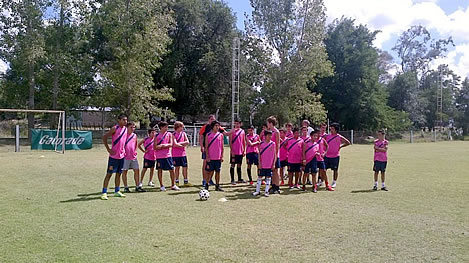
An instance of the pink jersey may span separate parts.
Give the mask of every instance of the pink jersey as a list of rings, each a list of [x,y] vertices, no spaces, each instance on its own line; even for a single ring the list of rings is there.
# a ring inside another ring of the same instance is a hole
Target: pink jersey
[[[186,147],[174,147],[173,145],[172,150],[172,157],[182,157],[186,156]],[[174,143],[180,143],[185,142],[186,137],[186,133],[184,131],[182,132],[175,132],[173,133],[174,137]]]
[[[283,141],[281,138],[280,146],[280,150],[279,157],[280,161],[283,161],[288,159],[288,153],[287,148],[286,150],[283,146],[288,142],[289,138],[285,138]]]
[[[317,161],[324,161],[323,155],[325,152],[325,139],[323,137],[319,137],[319,140],[318,138],[317,142],[319,146],[319,153],[321,154],[317,155]]]
[[[144,140],[143,144],[144,148],[146,151],[144,155],[144,159],[151,160],[156,160],[155,151],[153,145],[154,147],[154,138],[148,137],[147,136]]]
[[[300,136],[301,140],[302,138],[304,142],[306,140],[311,137],[309,136]]]
[[[125,160],[134,160],[137,158],[137,154],[136,147],[137,137],[135,133],[131,133],[133,134],[128,135],[125,143]]]
[[[374,153],[374,160],[376,161],[387,162],[387,152],[379,152],[375,150]],[[374,145],[379,148],[383,148],[383,149],[387,147],[388,145],[388,141],[386,140],[381,141],[378,139],[379,140],[375,140]]]
[[[300,138],[297,139],[293,138],[288,141],[286,145],[288,152],[288,163],[297,164],[302,162],[302,160],[303,140]]]
[[[231,150],[233,154],[238,155],[243,155],[244,153],[245,133],[243,129],[234,129],[231,136]]]
[[[170,142],[171,136],[172,136],[170,132],[167,132],[163,133],[158,133],[155,137],[154,144],[156,145],[169,144]],[[162,159],[171,157],[171,148],[165,148],[163,149],[155,150],[155,153],[156,159]]]
[[[268,143],[263,141],[260,145],[259,153],[261,162],[261,169],[272,169],[276,155],[276,149],[275,142],[271,141]]]
[[[291,131],[286,131],[286,138],[293,138],[294,136],[293,132]]]
[[[221,160],[222,158],[223,138],[223,134],[219,132],[214,133],[211,131],[207,134],[208,150],[210,160]]]
[[[334,158],[340,156],[340,150],[341,140],[341,136],[338,134],[334,135],[330,134],[326,136],[325,137],[329,147],[327,153],[326,152],[326,157],[330,158]]]
[[[278,129],[274,127],[274,129],[270,132],[272,132],[272,136],[271,139],[274,143],[277,142],[277,138],[276,140],[277,136],[278,136],[280,142],[280,133]],[[279,157],[280,148],[277,153],[277,157]]]
[[[305,147],[305,155],[306,163],[308,163],[314,159],[316,156],[316,160],[318,159],[319,147],[319,146],[318,142],[311,140],[313,139],[309,137],[304,141]]]
[[[260,136],[256,134],[250,135],[248,134],[246,139],[252,143],[259,142],[260,140]],[[246,149],[246,153],[253,153],[251,152],[258,153],[259,151],[259,144],[258,144],[254,146],[249,146],[249,144],[248,144]]]
[[[127,127],[120,127],[118,124],[114,127],[116,128],[115,132],[112,136],[112,151],[115,153],[109,156],[112,158],[117,159],[123,159],[125,156],[125,142],[127,138]]]

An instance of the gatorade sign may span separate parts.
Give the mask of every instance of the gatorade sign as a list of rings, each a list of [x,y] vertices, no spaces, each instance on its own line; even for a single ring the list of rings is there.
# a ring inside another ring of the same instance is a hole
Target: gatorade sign
[[[54,130],[32,129],[32,135],[31,150],[54,150],[57,144],[57,150],[62,150],[62,134],[60,131],[58,138],[56,136],[58,131]],[[73,130],[65,132],[65,150],[75,150],[92,149],[92,133],[89,131],[82,131]]]

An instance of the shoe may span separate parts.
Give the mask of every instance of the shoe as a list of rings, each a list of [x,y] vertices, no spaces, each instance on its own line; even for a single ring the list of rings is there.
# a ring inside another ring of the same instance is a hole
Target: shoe
[[[312,183],[309,179],[307,182],[308,185],[312,185]]]
[[[269,192],[265,192],[264,195],[265,197],[269,197],[270,193],[269,195]]]
[[[236,185],[236,182],[235,181],[231,181],[231,185]]]
[[[294,187],[297,189],[300,189],[299,183],[298,185],[297,183]]]
[[[329,184],[326,188],[327,191],[335,191],[335,189],[333,189]]]
[[[336,182],[333,182],[331,185],[332,188],[336,188]]]
[[[295,187],[293,185],[289,185],[289,189],[293,189]]]
[[[388,190],[386,187],[382,187],[381,190],[385,191],[389,191]]]
[[[249,183],[250,185],[254,185],[252,184],[255,182],[251,181]]]
[[[114,196],[117,197],[121,197],[125,198],[127,196],[123,194],[119,191],[117,192],[115,192]]]
[[[224,191],[220,186],[216,186],[215,188],[215,192],[216,191],[224,192]]]
[[[202,185],[204,188],[206,183],[205,180],[202,180]]]
[[[216,184],[212,181],[214,180],[210,180],[209,182],[209,186],[210,185],[212,186]]]
[[[129,188],[124,188],[124,193],[130,193],[131,192]]]
[[[166,190],[167,189],[163,186],[161,186],[160,189],[160,191],[165,192]]]
[[[262,181],[262,185],[265,185],[265,181],[263,179]]]
[[[378,188],[375,184],[373,187],[373,191],[377,191],[378,189]]]
[[[278,189],[279,190],[276,190],[272,193],[275,194],[281,194],[282,192],[282,191]]]
[[[151,181],[148,183],[148,186],[153,187],[156,185]]]
[[[246,181],[242,179],[240,180],[238,180],[237,183],[246,183]]]
[[[315,193],[317,193],[317,187],[313,187],[313,188],[312,192]]]
[[[302,191],[306,191],[306,186],[304,184],[301,189]]]
[[[138,192],[146,192],[146,190],[145,190],[141,187],[137,187],[135,191]]]
[[[108,198],[107,193],[103,193],[100,198],[102,199],[100,200],[108,200]]]
[[[175,185],[179,187],[179,182],[175,182]]]
[[[188,182],[184,182],[183,188],[184,187],[192,187],[193,185],[192,184]]]
[[[259,192],[253,192],[252,194],[253,196],[257,196],[261,193]]]
[[[321,179],[318,179],[318,181],[316,185],[319,187],[322,186],[323,182]]]
[[[178,191],[181,189],[176,185],[175,185],[171,187],[171,190]]]
[[[286,183],[283,181],[279,184],[282,186]]]

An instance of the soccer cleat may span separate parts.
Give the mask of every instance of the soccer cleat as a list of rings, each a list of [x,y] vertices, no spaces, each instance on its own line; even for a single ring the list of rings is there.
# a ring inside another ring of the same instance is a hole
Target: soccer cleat
[[[269,192],[265,192],[264,195],[265,197],[269,197],[270,193],[269,195]]]
[[[317,193],[317,187],[313,187],[313,188],[312,192],[315,193]]]
[[[214,180],[210,180],[209,182],[209,186],[210,185],[212,186],[216,184],[212,181]]]
[[[235,181],[231,181],[231,185],[236,185],[236,182]]]
[[[307,182],[308,185],[312,185],[312,183],[309,179]]]
[[[242,179],[240,180],[238,180],[237,183],[246,183],[246,181]]]
[[[255,183],[252,181],[250,181],[249,184],[252,185]]]
[[[302,191],[306,191],[306,186],[304,184],[301,189]]]
[[[127,196],[123,194],[119,191],[117,192],[115,192],[114,195],[116,197],[120,197],[124,198]]]
[[[382,187],[381,190],[385,191],[389,191],[388,190],[386,187]]]
[[[378,189],[378,188],[375,184],[373,187],[373,191],[377,191]]]
[[[141,187],[137,187],[135,191],[138,192],[146,192],[146,190],[145,190]]]
[[[175,185],[171,187],[171,190],[178,191],[181,189],[176,185]]]
[[[216,191],[224,192],[224,191],[220,186],[216,186],[215,188],[215,192]]]
[[[167,189],[163,186],[161,186],[160,189],[160,191],[165,192],[166,190]]]
[[[100,198],[102,199],[100,200],[108,200],[108,198],[107,193],[103,193]]]
[[[331,185],[332,188],[336,188],[336,182],[334,181]]]
[[[282,186],[286,183],[282,180],[280,184]]]
[[[153,187],[156,185],[151,181],[149,181],[148,186]]]
[[[294,187],[297,189],[300,189],[299,183],[298,185],[297,183]]]
[[[257,196],[261,193],[259,192],[253,192],[252,194],[253,196]]]
[[[131,192],[129,188],[127,187],[128,188],[124,188],[124,192],[126,193],[130,193]]]
[[[318,179],[318,181],[316,185],[319,187],[322,186],[323,182],[321,179]]]
[[[327,191],[335,191],[335,189],[333,189],[329,184],[326,188]]]
[[[295,187],[293,185],[289,185],[289,189],[293,189]]]
[[[192,187],[193,185],[192,184],[188,182],[184,182],[184,185],[182,186],[187,187]]]
[[[179,182],[176,182],[175,185],[179,187]]]

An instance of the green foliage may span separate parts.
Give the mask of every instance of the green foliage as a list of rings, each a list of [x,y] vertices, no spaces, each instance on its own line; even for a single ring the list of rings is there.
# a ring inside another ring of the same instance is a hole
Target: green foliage
[[[462,127],[465,135],[469,134],[469,78],[464,78],[466,79],[462,82],[461,87],[458,91],[456,95],[456,101],[455,99],[457,110],[458,108],[458,113],[455,118],[457,127]]]

